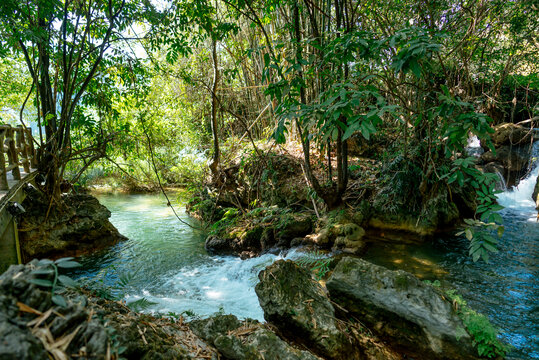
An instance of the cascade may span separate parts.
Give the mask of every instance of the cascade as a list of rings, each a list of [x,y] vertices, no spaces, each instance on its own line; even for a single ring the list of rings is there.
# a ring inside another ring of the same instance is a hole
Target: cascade
[[[537,160],[539,152],[539,141],[535,141],[533,145],[530,160],[528,175],[520,181],[518,185],[507,190],[497,196],[499,204],[507,208],[526,214],[535,212],[536,205],[532,198],[532,194],[536,183],[537,177],[539,174],[539,164]]]

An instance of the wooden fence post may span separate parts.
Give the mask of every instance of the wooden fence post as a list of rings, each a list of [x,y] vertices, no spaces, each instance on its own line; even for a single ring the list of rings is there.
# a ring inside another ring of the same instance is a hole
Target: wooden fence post
[[[6,162],[4,148],[4,142],[6,131],[5,129],[1,129],[0,132],[0,173],[1,171],[0,178],[0,190],[9,190],[9,187],[7,179]]]
[[[15,129],[10,127],[8,129],[8,152],[10,167],[12,167],[12,175],[15,180],[21,180],[21,176],[19,166],[18,158],[18,154],[15,142]]]
[[[27,136],[25,137],[27,140],[28,146],[28,150],[31,156],[30,159],[30,164],[32,168],[37,168],[37,159],[36,152],[34,146],[34,142],[32,132],[32,130],[29,126],[27,129]]]
[[[24,128],[20,125],[19,125],[16,130],[16,138],[17,150],[21,152],[22,158],[22,163],[24,170],[27,174],[30,173],[30,164],[28,160],[28,156],[29,156],[27,147],[25,139],[25,133]]]

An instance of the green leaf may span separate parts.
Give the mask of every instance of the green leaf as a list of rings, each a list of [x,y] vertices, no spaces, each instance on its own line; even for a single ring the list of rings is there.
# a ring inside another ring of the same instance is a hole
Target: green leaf
[[[61,268],[74,268],[79,267],[82,265],[77,262],[73,261],[65,261],[57,264],[58,267]]]
[[[30,279],[29,282],[40,286],[47,287],[52,287],[53,285],[52,281],[43,279],[39,279],[35,278],[36,279]]]
[[[417,78],[421,78],[421,68],[417,60],[414,59],[409,62],[409,65],[412,71]]]
[[[39,266],[43,266],[53,264],[53,261],[48,259],[43,259],[39,260],[37,265]]]
[[[56,294],[52,296],[52,302],[57,305],[65,308],[66,306],[67,308],[67,303],[64,297],[63,297],[60,295]]]
[[[52,274],[54,273],[54,269],[50,268],[39,268],[37,269],[32,271],[31,274],[38,275],[45,275]]]
[[[63,275],[59,275],[58,278],[59,281],[63,284],[69,287],[78,287],[78,283],[74,280],[67,276]]]
[[[54,262],[57,264],[64,262],[69,261],[74,259],[74,257],[66,257],[58,259]]]

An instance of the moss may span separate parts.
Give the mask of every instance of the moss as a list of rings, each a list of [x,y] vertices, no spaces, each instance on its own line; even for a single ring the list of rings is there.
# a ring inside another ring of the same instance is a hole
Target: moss
[[[404,274],[398,274],[395,278],[394,283],[395,287],[400,290],[404,290],[404,289],[408,288],[409,283],[408,282],[408,277]]]

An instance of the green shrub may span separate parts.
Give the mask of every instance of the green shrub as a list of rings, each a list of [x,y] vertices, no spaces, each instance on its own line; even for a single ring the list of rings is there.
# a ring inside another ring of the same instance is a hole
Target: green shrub
[[[457,312],[464,324],[468,333],[469,333],[472,338],[472,343],[477,350],[479,356],[489,358],[504,357],[510,349],[510,346],[503,344],[498,338],[498,330],[493,326],[485,315],[476,312],[468,307],[466,302],[461,296],[457,294],[455,290],[447,290],[446,293],[453,303],[457,308]]]

